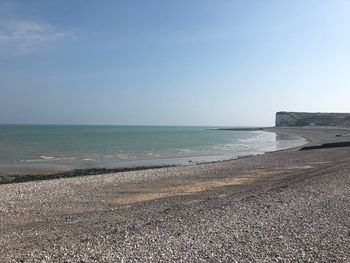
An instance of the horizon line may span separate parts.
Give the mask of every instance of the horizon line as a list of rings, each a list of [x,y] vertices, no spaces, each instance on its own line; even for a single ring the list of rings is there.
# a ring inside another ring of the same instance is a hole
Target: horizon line
[[[144,127],[149,126],[170,127],[218,127],[216,126],[223,127],[255,127],[263,127],[260,125],[211,125],[198,125],[170,124],[84,124],[77,124],[57,123],[0,123],[0,125],[4,125],[31,126],[29,125],[38,126],[89,126],[146,126]]]

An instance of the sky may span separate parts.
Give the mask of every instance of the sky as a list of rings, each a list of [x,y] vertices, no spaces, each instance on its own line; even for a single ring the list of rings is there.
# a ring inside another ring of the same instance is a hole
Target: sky
[[[20,1],[0,0],[0,123],[47,124],[107,124],[130,125],[202,125],[225,126],[266,126],[274,124],[275,111],[350,112],[350,0],[265,0],[214,0],[104,0],[100,1],[84,0],[26,0]]]

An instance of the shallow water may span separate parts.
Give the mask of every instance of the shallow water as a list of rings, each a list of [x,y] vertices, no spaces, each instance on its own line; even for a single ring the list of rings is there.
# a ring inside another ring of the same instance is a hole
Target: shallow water
[[[236,158],[242,156],[256,154],[298,146],[306,142],[302,139],[295,137],[279,138],[273,133],[261,131],[233,131],[217,130],[212,127],[127,126],[93,126],[39,125],[0,125],[0,167],[47,167],[60,165],[75,168],[105,167],[109,168],[118,167],[127,167],[148,165],[183,164],[194,162],[215,161]]]

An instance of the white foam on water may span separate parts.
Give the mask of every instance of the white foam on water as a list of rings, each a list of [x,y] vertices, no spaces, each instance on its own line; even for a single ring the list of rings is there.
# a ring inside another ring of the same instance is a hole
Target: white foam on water
[[[55,158],[51,156],[47,156],[43,155],[39,157],[42,159],[47,160],[53,159]]]
[[[84,167],[84,165],[89,167],[98,166],[102,167],[107,164],[111,166],[127,166],[131,163],[136,166],[139,164],[164,164],[185,163],[191,159],[193,163],[198,162],[229,159],[244,155],[251,155],[293,147],[298,143],[299,138],[289,140],[277,139],[275,133],[260,131],[235,132],[237,131],[226,132],[203,129],[193,129],[183,128],[185,130],[168,128],[169,132],[165,133],[161,132],[159,139],[155,134],[158,128],[153,128],[154,132],[146,132],[139,137],[124,141],[118,137],[120,135],[111,136],[105,144],[95,143],[88,140],[80,140],[82,137],[75,137],[75,131],[71,135],[68,129],[68,133],[72,138],[72,146],[49,144],[48,145],[43,144],[40,151],[35,148],[30,148],[33,144],[32,139],[28,145],[28,154],[23,153],[23,143],[18,145],[18,155],[13,152],[11,158],[8,158],[9,162],[30,165],[45,165],[68,164],[74,166]],[[129,128],[132,132],[136,132],[141,129],[140,134],[144,128]],[[101,128],[91,128],[94,133]],[[109,147],[110,146],[111,151],[100,151]],[[38,139],[38,146],[42,142]],[[119,127],[115,127],[116,131],[118,131]],[[38,134],[43,137],[46,134]],[[149,141],[147,136],[151,136]],[[72,155],[76,157],[66,157]],[[49,127],[44,129],[53,129]],[[140,144],[137,143],[140,138]],[[13,147],[9,149],[17,149]]]

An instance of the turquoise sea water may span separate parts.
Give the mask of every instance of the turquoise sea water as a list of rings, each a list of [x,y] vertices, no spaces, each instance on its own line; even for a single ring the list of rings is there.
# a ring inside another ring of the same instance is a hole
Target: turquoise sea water
[[[214,161],[235,158],[246,155],[262,153],[286,148],[294,146],[301,145],[304,141],[299,138],[289,138],[285,140],[279,140],[274,133],[258,131],[230,131],[216,130],[211,127],[178,127],[144,126],[94,126],[38,125],[0,125],[0,166],[13,165],[28,165],[32,166],[49,165],[68,165],[75,168],[105,167],[109,168],[167,164],[182,164],[207,161]]]

